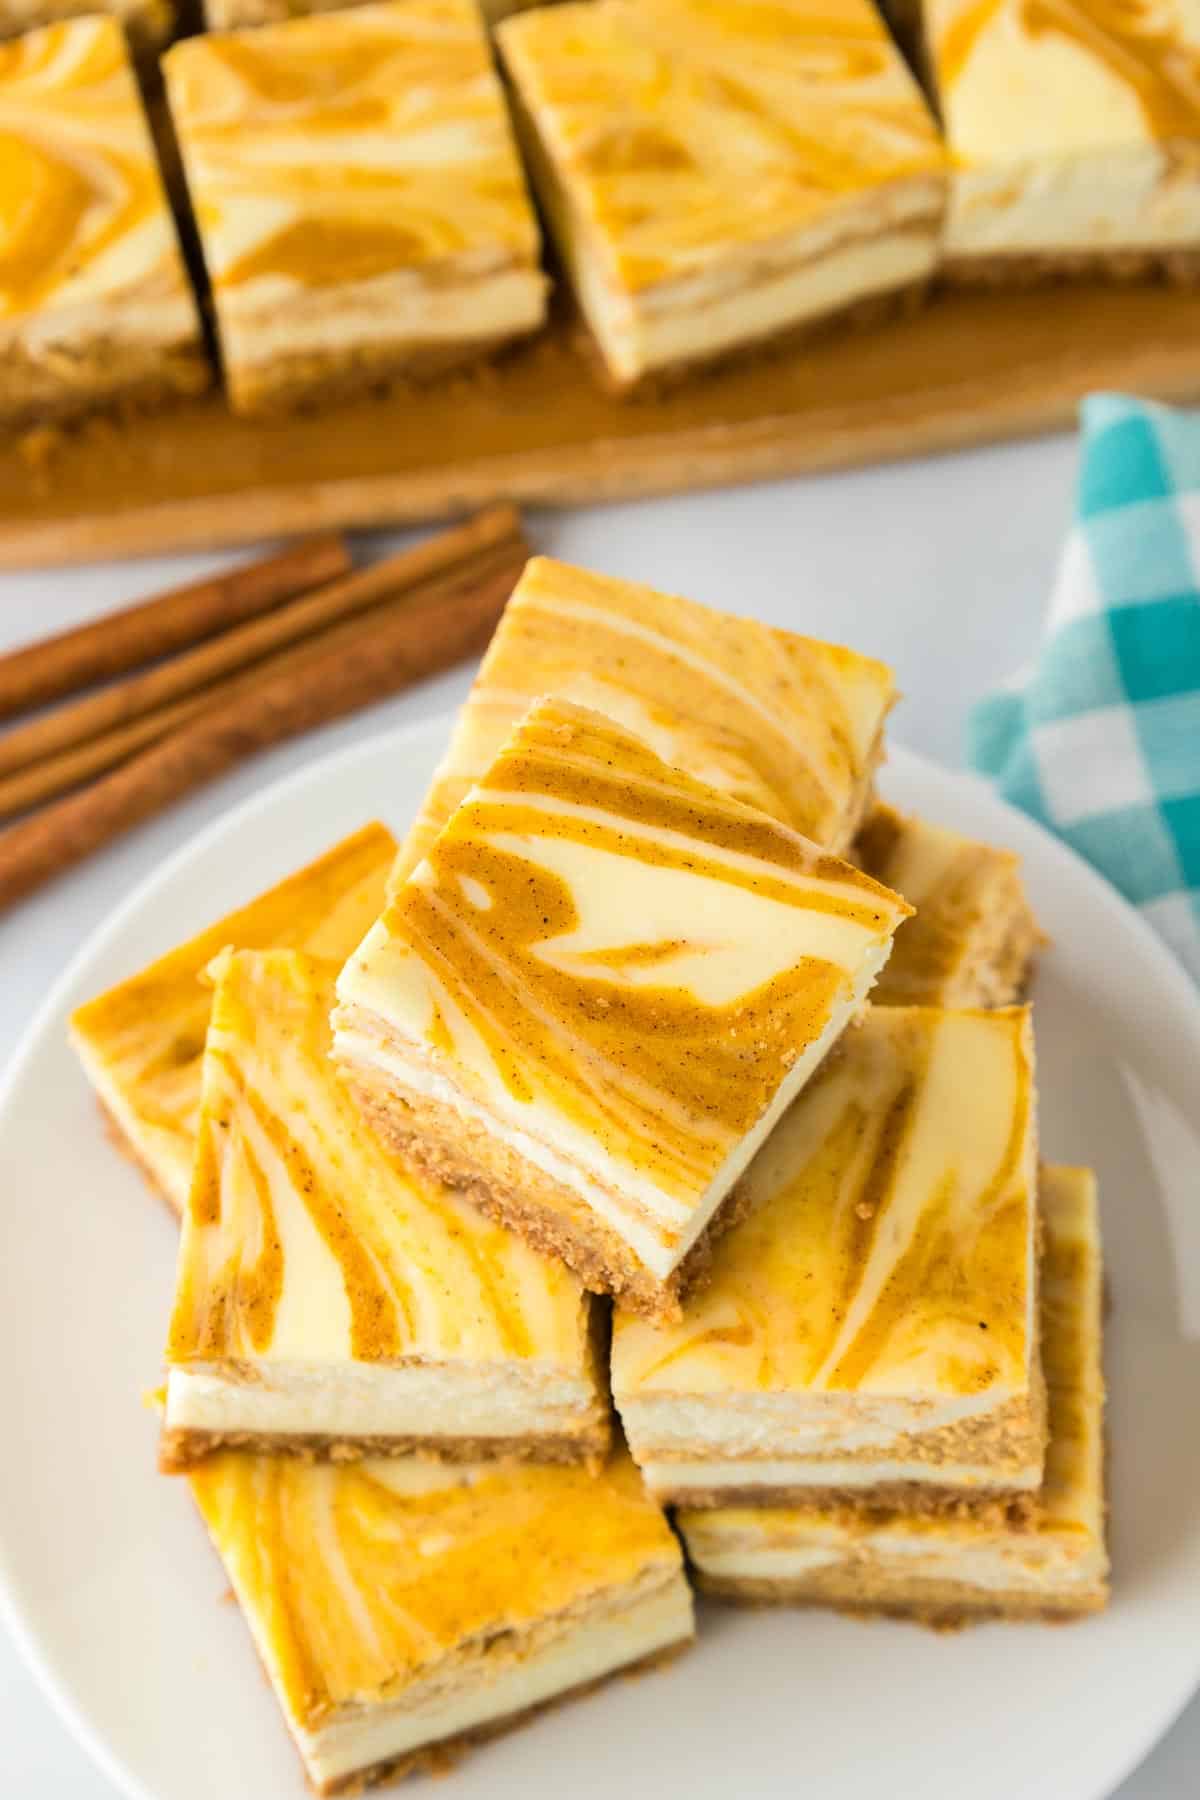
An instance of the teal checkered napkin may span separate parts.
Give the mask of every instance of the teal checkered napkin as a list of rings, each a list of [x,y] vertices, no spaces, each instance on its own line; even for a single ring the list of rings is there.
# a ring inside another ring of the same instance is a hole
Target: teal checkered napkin
[[[1046,635],[1035,664],[977,706],[968,725],[968,758],[1007,798],[1056,832],[1101,871],[1154,925],[1200,981],[1200,418],[1114,394],[1091,397],[1082,408],[1082,453],[1076,516],[1053,594]]]

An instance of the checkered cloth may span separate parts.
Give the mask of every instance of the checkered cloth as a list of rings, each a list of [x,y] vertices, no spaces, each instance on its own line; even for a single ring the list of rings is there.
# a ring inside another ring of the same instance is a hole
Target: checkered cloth
[[[1200,981],[1200,417],[1104,393],[1087,399],[1082,410],[1082,452],[1075,523],[1062,559],[1038,661],[976,707],[968,728],[968,761],[993,781],[1004,796],[1055,831],[1102,872],[1168,941],[1194,977]]]

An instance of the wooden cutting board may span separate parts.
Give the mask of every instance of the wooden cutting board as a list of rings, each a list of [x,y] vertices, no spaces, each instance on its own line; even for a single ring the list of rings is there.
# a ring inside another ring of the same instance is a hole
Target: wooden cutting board
[[[0,444],[0,567],[33,566],[236,543],[327,526],[368,526],[432,520],[500,498],[536,504],[576,504],[728,484],[945,450],[1043,431],[1069,423],[1082,394],[1113,387],[1167,399],[1200,399],[1200,295],[1170,288],[1088,288],[941,295],[917,314],[869,329],[833,332],[792,353],[759,357],[652,399],[621,401],[604,391],[572,329],[563,323],[493,367],[432,387],[296,419],[259,424],[235,421],[215,396],[157,417],[87,426],[37,456],[12,443]]]

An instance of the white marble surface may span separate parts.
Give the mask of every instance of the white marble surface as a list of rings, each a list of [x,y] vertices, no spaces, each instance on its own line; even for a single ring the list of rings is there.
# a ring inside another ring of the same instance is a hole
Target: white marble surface
[[[893,720],[896,737],[949,764],[961,761],[962,723],[970,702],[1032,652],[1071,499],[1074,443],[1058,439],[859,473],[763,486],[743,491],[536,517],[529,530],[539,549],[860,648],[894,664],[905,696]],[[133,835],[0,920],[0,1063],[7,1058],[50,981],[89,929],[164,857],[209,820],[257,787],[341,743],[458,701],[467,679],[460,673],[260,758]],[[27,1800],[114,1800],[114,1789],[69,1737],[0,1629],[0,1792]],[[36,575],[0,575],[0,651],[213,567],[219,559],[188,558]],[[1195,1794],[1200,1757],[1200,1701],[1195,1701],[1172,1733],[1121,1791],[1121,1800],[1180,1800]],[[19,1479],[19,1461],[11,1445],[3,1479]]]

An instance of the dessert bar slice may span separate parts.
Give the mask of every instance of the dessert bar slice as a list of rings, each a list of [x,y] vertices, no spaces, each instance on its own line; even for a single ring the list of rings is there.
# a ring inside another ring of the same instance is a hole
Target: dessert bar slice
[[[419,1450],[475,1458],[500,1451],[547,1461],[597,1459],[608,1449],[608,1404],[597,1362],[595,1305],[561,1263],[543,1256],[387,1150],[367,1127],[333,1070],[328,1019],[336,967],[294,951],[229,951],[214,966],[215,991],[206,1047],[196,1163],[180,1248],[174,1309],[167,1351],[168,1376],[161,1462],[168,1469],[185,1468],[215,1448],[232,1446],[338,1457]]]
[[[201,1063],[213,994],[202,973],[223,948],[297,948],[339,963],[353,950],[381,908],[396,841],[378,822],[351,835],[308,866],[76,1010],[71,1019],[71,1037],[117,1141],[178,1214],[185,1210],[190,1189],[201,1097]]]
[[[596,1476],[577,1469],[495,1465],[452,1468],[408,1458],[344,1466],[224,1451],[191,1476],[192,1491],[239,1601],[314,1790],[321,1795],[346,1793],[423,1768],[442,1769],[447,1753],[522,1722],[553,1700],[582,1692],[616,1671],[647,1666],[686,1646],[694,1636],[692,1605],[677,1541],[623,1454]]]
[[[545,8],[502,23],[497,35],[516,92],[533,176],[580,305],[612,382],[622,388],[731,354],[921,286],[934,269],[945,196],[944,151],[927,104],[870,0],[600,0]]]
[[[1019,1001],[1029,983],[1032,961],[1042,939],[1024,888],[1017,854],[972,841],[915,816],[903,816],[881,803],[869,817],[855,844],[855,856],[868,873],[904,895],[917,911],[898,933],[892,955],[871,998],[878,1004],[925,1005],[955,1008],[1009,1005]]]
[[[1101,1257],[1093,1177],[1088,1170],[1051,1167],[1042,1172],[1045,1245],[1041,1276],[1042,1339],[1049,1398],[1049,1442],[1044,1481],[1030,1509],[967,1508],[937,1516],[902,1508],[865,1513],[829,1503],[790,1509],[733,1508],[683,1512],[678,1519],[701,1588],[731,1600],[790,1602],[896,1615],[943,1627],[990,1618],[1064,1620],[1098,1611],[1107,1604],[1109,1562],[1106,1550],[1101,1339]]]
[[[954,280],[1000,282],[1069,274],[1136,276],[1158,271],[1194,282],[1200,271],[1200,0],[1165,0],[1160,6],[1045,4],[1024,0],[922,0],[926,57],[944,121],[952,171],[944,250],[946,273]]]
[[[698,603],[542,557],[529,561],[493,637],[444,759],[397,861],[396,881],[410,875],[471,785],[485,773],[531,702],[588,677],[592,704],[640,735],[665,761],[839,853],[846,851],[871,801],[875,767],[882,755],[884,722],[896,696],[892,673],[884,664],[849,650],[714,610]]]
[[[909,908],[890,891],[773,820],[670,767],[621,724],[569,701],[549,699],[534,706],[346,965],[338,985],[335,1051],[376,1128],[432,1171],[464,1184],[480,1205],[572,1265],[590,1288],[619,1294],[639,1310],[672,1315],[713,1234],[733,1218],[735,1185],[755,1151],[860,1007]]]
[[[543,323],[547,283],[539,265],[539,235],[476,0],[392,0],[240,32],[212,33],[177,44],[164,60],[169,98],[211,285],[229,395],[236,412],[261,413],[356,392],[398,377],[424,376],[492,351]]]
[[[935,1508],[965,1496],[1036,1491],[1043,1473],[1045,1409],[1036,1333],[1036,1148],[1033,1042],[1027,1009],[962,1012],[872,1007],[832,1052],[753,1162],[743,1184],[750,1214],[720,1243],[707,1286],[686,1302],[681,1322],[661,1325],[619,1310],[614,1325],[611,1386],[632,1452],[657,1497],[689,1505],[778,1504],[817,1494],[833,1499]]]
[[[196,302],[186,273],[123,30],[113,17],[89,16],[47,26],[0,45],[0,427],[36,424],[122,403],[155,403],[204,389],[210,378]]]

